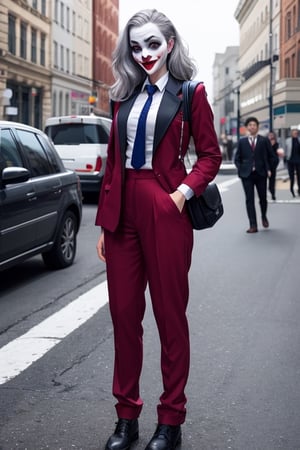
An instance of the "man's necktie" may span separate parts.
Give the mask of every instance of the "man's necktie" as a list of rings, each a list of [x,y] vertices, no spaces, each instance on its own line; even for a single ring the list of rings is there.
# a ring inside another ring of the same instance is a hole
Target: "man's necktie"
[[[146,121],[147,117],[152,101],[153,95],[157,89],[157,85],[146,85],[146,89],[148,93],[148,97],[141,112],[138,122],[135,140],[134,143],[131,162],[132,166],[136,169],[140,169],[145,163],[145,151],[146,129]]]
[[[255,138],[253,137],[251,137],[251,145],[253,151],[255,148]]]

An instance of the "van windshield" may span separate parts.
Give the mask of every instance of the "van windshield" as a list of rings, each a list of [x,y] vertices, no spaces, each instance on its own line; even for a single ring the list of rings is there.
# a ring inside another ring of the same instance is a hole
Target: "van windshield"
[[[106,127],[95,124],[70,123],[68,124],[62,124],[50,126],[48,128],[46,131],[52,140],[55,145],[68,145],[91,144],[107,144],[109,136],[109,126]]]

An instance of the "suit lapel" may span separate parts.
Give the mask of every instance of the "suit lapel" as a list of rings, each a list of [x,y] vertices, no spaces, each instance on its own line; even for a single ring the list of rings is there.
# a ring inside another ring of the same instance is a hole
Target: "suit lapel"
[[[170,76],[162,99],[160,105],[158,112],[155,129],[153,148],[153,153],[154,153],[167,130],[174,117],[177,113],[182,103],[182,99],[177,96],[182,86],[182,82],[180,82],[171,77]]]
[[[120,107],[118,113],[118,118],[117,122],[118,124],[119,142],[122,161],[123,165],[125,165],[126,156],[127,134],[127,122],[129,113],[136,98],[140,91],[141,90],[136,90],[134,94],[126,101],[120,103]]]

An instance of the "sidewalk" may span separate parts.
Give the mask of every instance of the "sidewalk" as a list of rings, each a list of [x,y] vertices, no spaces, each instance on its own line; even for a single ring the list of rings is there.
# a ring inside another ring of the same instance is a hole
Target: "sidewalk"
[[[277,169],[276,184],[276,200],[272,201],[268,191],[268,201],[274,203],[291,203],[300,204],[300,198],[297,194],[298,189],[296,184],[295,191],[296,197],[292,197],[290,190],[290,185],[288,171],[281,160]],[[224,161],[221,165],[219,172],[219,174],[226,175],[237,175],[237,171],[235,166],[232,162],[228,162]]]

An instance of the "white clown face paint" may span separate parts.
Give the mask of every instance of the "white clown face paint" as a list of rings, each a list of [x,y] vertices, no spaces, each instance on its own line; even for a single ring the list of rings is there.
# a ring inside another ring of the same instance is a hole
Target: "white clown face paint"
[[[145,71],[150,78],[153,74],[157,80],[167,71],[167,60],[168,54],[172,51],[174,44],[173,38],[168,43],[156,24],[148,23],[139,27],[135,27],[131,28],[129,37],[133,57],[136,63],[140,65]]]

